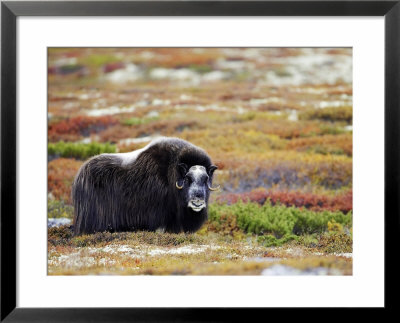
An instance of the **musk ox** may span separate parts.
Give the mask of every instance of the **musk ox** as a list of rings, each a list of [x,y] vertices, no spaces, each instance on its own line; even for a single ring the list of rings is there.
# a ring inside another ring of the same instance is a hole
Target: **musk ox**
[[[213,165],[210,158],[205,151],[186,141],[176,138],[169,138],[163,137],[153,141],[142,149],[127,153],[103,154],[94,157],[85,162],[76,175],[72,189],[72,195],[75,215],[73,223],[75,235],[105,231],[126,231],[145,230],[154,231],[158,229],[172,233],[185,232],[193,232],[199,229],[207,218],[207,210],[210,191],[218,189],[212,187],[213,172],[218,168]]]

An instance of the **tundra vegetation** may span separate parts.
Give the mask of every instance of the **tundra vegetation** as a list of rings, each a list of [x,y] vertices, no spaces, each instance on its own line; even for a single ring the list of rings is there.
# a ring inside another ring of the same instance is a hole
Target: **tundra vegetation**
[[[48,274],[53,275],[111,274],[125,275],[138,274],[171,275],[277,275],[281,274],[352,275],[352,49],[252,48],[174,48],[50,48],[48,54]],[[72,212],[71,186],[78,169],[87,158],[102,153],[126,152],[141,148],[158,136],[179,137],[205,149],[218,168],[214,176],[214,183],[221,185],[221,191],[211,193],[208,221],[194,234],[137,231],[113,233],[107,232],[75,236],[71,227]]]

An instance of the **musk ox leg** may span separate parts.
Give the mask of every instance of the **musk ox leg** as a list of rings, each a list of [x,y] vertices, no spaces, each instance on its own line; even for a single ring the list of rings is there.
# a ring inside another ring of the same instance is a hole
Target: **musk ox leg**
[[[187,233],[191,233],[195,232],[200,229],[200,228],[204,223],[207,219],[207,211],[203,210],[199,213],[188,210],[182,220],[182,230]]]
[[[180,224],[179,223],[175,223],[171,222],[166,226],[165,231],[169,233],[178,233],[182,232],[182,228]]]

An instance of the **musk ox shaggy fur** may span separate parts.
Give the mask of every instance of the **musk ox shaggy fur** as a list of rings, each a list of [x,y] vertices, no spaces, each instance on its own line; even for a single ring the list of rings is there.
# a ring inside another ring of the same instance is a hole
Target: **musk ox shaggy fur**
[[[207,212],[210,190],[216,190],[212,186],[213,173],[217,167],[213,165],[210,158],[205,151],[186,141],[176,138],[167,138],[163,137],[153,141],[144,148],[128,153],[102,154],[94,157],[85,162],[76,175],[72,189],[72,195],[75,213],[73,223],[75,235],[79,234],[109,231],[161,230],[174,233],[182,232],[193,232],[199,229],[207,218]]]

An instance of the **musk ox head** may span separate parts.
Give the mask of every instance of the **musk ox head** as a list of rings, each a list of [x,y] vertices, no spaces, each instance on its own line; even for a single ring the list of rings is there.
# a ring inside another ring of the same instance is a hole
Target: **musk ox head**
[[[207,168],[201,165],[195,165],[189,168],[185,163],[179,163],[177,171],[177,178],[176,187],[180,192],[184,206],[191,209],[195,212],[199,212],[206,208],[210,191],[214,191],[219,189],[219,187],[213,188],[212,185],[212,178],[214,172],[218,166],[212,165]]]

